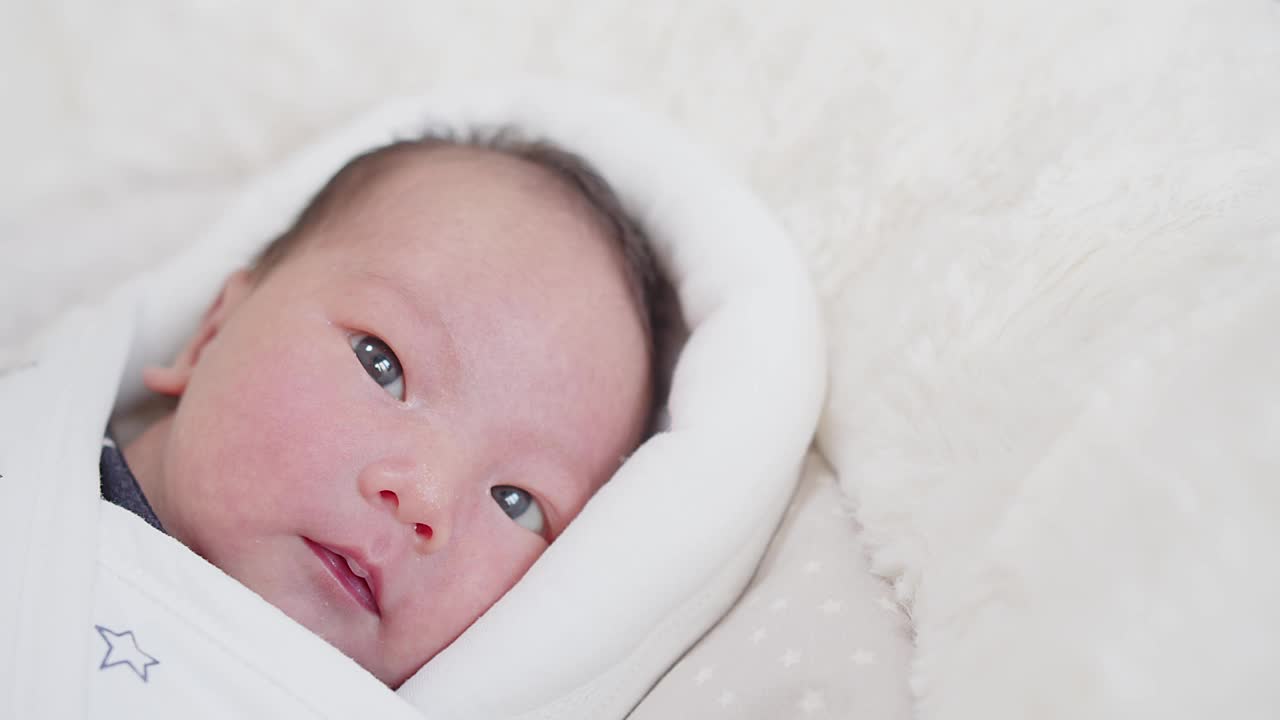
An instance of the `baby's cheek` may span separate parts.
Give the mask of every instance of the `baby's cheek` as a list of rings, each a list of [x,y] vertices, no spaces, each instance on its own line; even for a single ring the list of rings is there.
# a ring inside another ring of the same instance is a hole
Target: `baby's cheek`
[[[404,626],[417,628],[403,633],[393,627],[396,636],[420,646],[408,654],[412,657],[426,657],[440,650],[462,633],[519,581],[545,549],[545,544],[535,536],[511,524],[515,531],[496,525],[486,528],[470,528],[465,536],[454,536],[446,566],[437,571],[427,570],[418,576],[419,587]],[[437,557],[423,558],[423,564],[428,567],[439,561]]]
[[[204,491],[218,493],[217,503],[247,517],[253,515],[283,520],[291,515],[287,510],[313,503],[324,487],[347,469],[349,449],[341,440],[344,429],[340,414],[333,409],[342,402],[340,384],[330,380],[323,357],[276,357],[270,368],[241,365],[223,377],[223,383],[210,385],[204,437],[195,439],[206,447],[208,467],[216,472],[217,480]]]
[[[257,452],[270,473],[264,480],[286,493],[314,493],[343,478],[354,478],[356,449],[351,442],[351,434],[357,418],[349,400],[340,390],[342,385],[318,368],[305,368],[275,388],[262,411],[256,432]]]
[[[499,527],[478,540],[480,545],[467,563],[467,576],[461,583],[470,586],[477,591],[468,599],[472,605],[473,619],[499,599],[522,578],[546,548],[545,543],[533,534],[511,523],[512,528]],[[504,518],[501,522],[509,522]]]

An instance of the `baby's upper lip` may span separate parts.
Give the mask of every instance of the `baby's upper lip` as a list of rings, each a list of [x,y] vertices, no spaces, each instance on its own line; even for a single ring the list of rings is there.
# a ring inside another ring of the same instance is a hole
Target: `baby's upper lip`
[[[380,616],[381,612],[382,580],[382,568],[375,562],[371,560],[367,554],[357,547],[319,542],[306,538],[315,544],[356,564],[365,574],[364,578],[370,589],[374,604]]]

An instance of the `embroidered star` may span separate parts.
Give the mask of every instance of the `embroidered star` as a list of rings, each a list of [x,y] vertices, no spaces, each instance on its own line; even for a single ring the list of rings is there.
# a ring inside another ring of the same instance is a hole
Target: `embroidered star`
[[[822,562],[815,560],[810,560],[803,566],[802,571],[806,574],[814,574],[818,573],[822,570],[823,566]]]
[[[732,691],[726,690],[718,696],[717,702],[723,707],[727,707],[735,701],[736,697]]]
[[[148,682],[149,667],[160,664],[158,660],[141,650],[138,646],[134,633],[130,630],[118,633],[100,625],[95,625],[97,632],[107,644],[107,651],[101,662],[99,670],[104,670],[110,667],[120,665],[128,665],[144,682]]]
[[[707,666],[700,669],[694,678],[695,684],[700,686],[703,685],[713,677],[714,673],[714,668],[710,666]]]
[[[813,690],[805,690],[801,699],[798,703],[798,707],[807,714],[813,713],[825,708],[825,699],[821,691]]]
[[[784,667],[789,668],[799,663],[801,658],[801,653],[797,650],[789,648],[779,660]]]
[[[768,632],[765,627],[758,627],[753,632],[750,637],[752,644],[758,645],[767,636]]]
[[[857,665],[861,666],[870,665],[875,663],[875,654],[865,649],[858,649],[851,657],[852,661]]]

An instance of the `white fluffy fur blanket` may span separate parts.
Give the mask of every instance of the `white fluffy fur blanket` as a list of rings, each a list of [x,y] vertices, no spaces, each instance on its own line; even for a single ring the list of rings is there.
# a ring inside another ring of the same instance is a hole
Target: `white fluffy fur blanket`
[[[674,118],[753,183],[803,244],[827,305],[834,385],[820,443],[857,508],[875,569],[891,578],[914,619],[919,647],[911,676],[921,718],[1274,717],[1280,714],[1280,562],[1280,304],[1280,2],[1257,0],[777,2],[571,1],[532,4],[79,2],[6,4],[0,11],[0,62],[6,110],[0,202],[0,337],[9,336],[175,250],[213,212],[228,187],[378,99],[440,82],[531,71],[609,87]],[[129,238],[102,233],[113,225],[137,229]]]

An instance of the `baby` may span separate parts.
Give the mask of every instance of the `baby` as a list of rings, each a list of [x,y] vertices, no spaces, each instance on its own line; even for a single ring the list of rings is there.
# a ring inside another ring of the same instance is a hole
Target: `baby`
[[[396,687],[457,637],[521,577],[642,439],[655,400],[652,296],[658,277],[642,239],[606,184],[578,158],[547,144],[500,133],[486,139],[457,140],[435,137],[397,143],[359,156],[339,171],[253,266],[231,274],[179,356],[169,365],[144,371],[148,389],[178,399],[175,407],[126,446],[115,473],[103,462],[104,495],[121,505],[119,470],[156,525],[347,654],[392,688]]]

